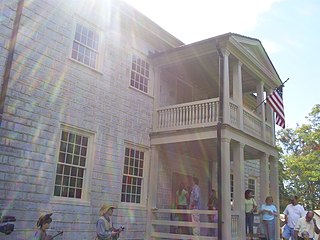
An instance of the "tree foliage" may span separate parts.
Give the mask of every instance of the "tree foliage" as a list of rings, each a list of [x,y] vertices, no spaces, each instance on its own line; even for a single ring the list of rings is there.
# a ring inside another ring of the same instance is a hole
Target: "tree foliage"
[[[298,123],[295,129],[290,128],[281,130],[277,133],[277,143],[280,150],[280,170],[279,168],[280,176],[280,202],[284,204],[283,199],[288,199],[289,195],[298,195],[301,201],[307,209],[313,210],[314,209],[320,209],[320,104],[316,104],[306,118],[308,123],[300,125]]]

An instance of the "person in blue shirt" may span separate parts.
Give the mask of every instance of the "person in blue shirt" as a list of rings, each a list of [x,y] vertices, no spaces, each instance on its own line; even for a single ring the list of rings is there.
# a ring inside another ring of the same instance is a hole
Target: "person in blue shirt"
[[[275,221],[275,217],[279,215],[278,214],[276,207],[273,203],[273,199],[272,196],[268,196],[267,198],[266,196],[265,204],[262,204],[262,205],[259,212],[262,216],[263,225],[265,229],[265,232],[267,236],[267,240],[276,240]]]

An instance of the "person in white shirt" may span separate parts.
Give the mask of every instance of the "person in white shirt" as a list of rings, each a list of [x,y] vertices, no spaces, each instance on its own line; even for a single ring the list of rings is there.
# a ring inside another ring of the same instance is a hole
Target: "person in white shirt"
[[[305,215],[305,211],[303,207],[298,202],[298,198],[297,196],[293,196],[290,198],[291,204],[287,205],[284,211],[286,225],[285,225],[282,236],[285,240],[289,240],[291,236],[291,240],[295,239],[294,238],[294,228],[299,218],[304,217]]]
[[[306,239],[311,240],[315,240],[315,233],[319,234],[320,233],[320,229],[318,227],[316,223],[316,220],[312,217],[314,217],[314,213],[312,211],[308,211],[306,215],[298,220],[296,225],[294,229],[295,233],[294,238],[296,240],[302,240]]]

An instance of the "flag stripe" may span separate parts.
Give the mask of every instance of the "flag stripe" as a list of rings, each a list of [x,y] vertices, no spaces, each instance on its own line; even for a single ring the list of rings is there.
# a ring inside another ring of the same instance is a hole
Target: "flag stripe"
[[[267,101],[270,105],[273,110],[276,114],[276,118],[275,120],[276,124],[283,128],[285,128],[285,121],[284,106],[282,96],[282,86],[281,86],[277,88],[268,96]]]

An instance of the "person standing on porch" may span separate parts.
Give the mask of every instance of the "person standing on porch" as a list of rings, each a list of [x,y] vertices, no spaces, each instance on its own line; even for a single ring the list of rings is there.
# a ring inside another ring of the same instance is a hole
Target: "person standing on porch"
[[[253,238],[253,232],[254,216],[254,212],[258,211],[257,210],[257,204],[254,198],[253,199],[253,194],[252,190],[246,190],[245,193],[245,219],[246,229],[246,233],[249,239],[252,240]]]
[[[188,202],[189,194],[187,190],[185,188],[185,184],[182,182],[181,181],[179,188],[176,192],[176,208],[186,210],[188,207]],[[179,221],[188,221],[188,215],[184,213],[182,214],[177,214]],[[185,234],[189,233],[188,232],[188,228],[186,227],[179,227],[180,233]]]
[[[305,209],[298,203],[298,198],[297,196],[293,196],[290,198],[291,204],[287,205],[283,213],[284,213],[285,217],[285,221],[286,225],[285,224],[284,230],[282,235],[285,240],[289,240],[291,236],[291,240],[295,239],[294,238],[294,228],[299,218],[304,217],[305,213]]]
[[[266,196],[265,204],[262,205],[259,212],[262,216],[263,225],[267,236],[267,240],[276,240],[275,221],[275,217],[278,216],[277,210],[274,204],[273,205],[273,200],[272,196],[268,196],[267,198]]]
[[[207,206],[208,206],[208,210],[217,210],[218,208],[218,201],[215,189],[211,189],[210,193],[209,191],[209,196]],[[208,217],[208,221],[211,223],[217,223],[218,221],[218,217],[217,213],[213,214],[209,214]],[[217,236],[217,229],[215,228],[210,228],[209,231],[209,236]]]
[[[197,177],[193,177],[193,184],[191,193],[190,198],[190,209],[192,210],[196,210],[200,209],[200,192],[199,181]],[[198,213],[191,213],[192,223],[196,223],[198,225],[195,227],[193,227],[193,235],[200,236],[200,228],[198,224],[200,223],[200,214]]]

